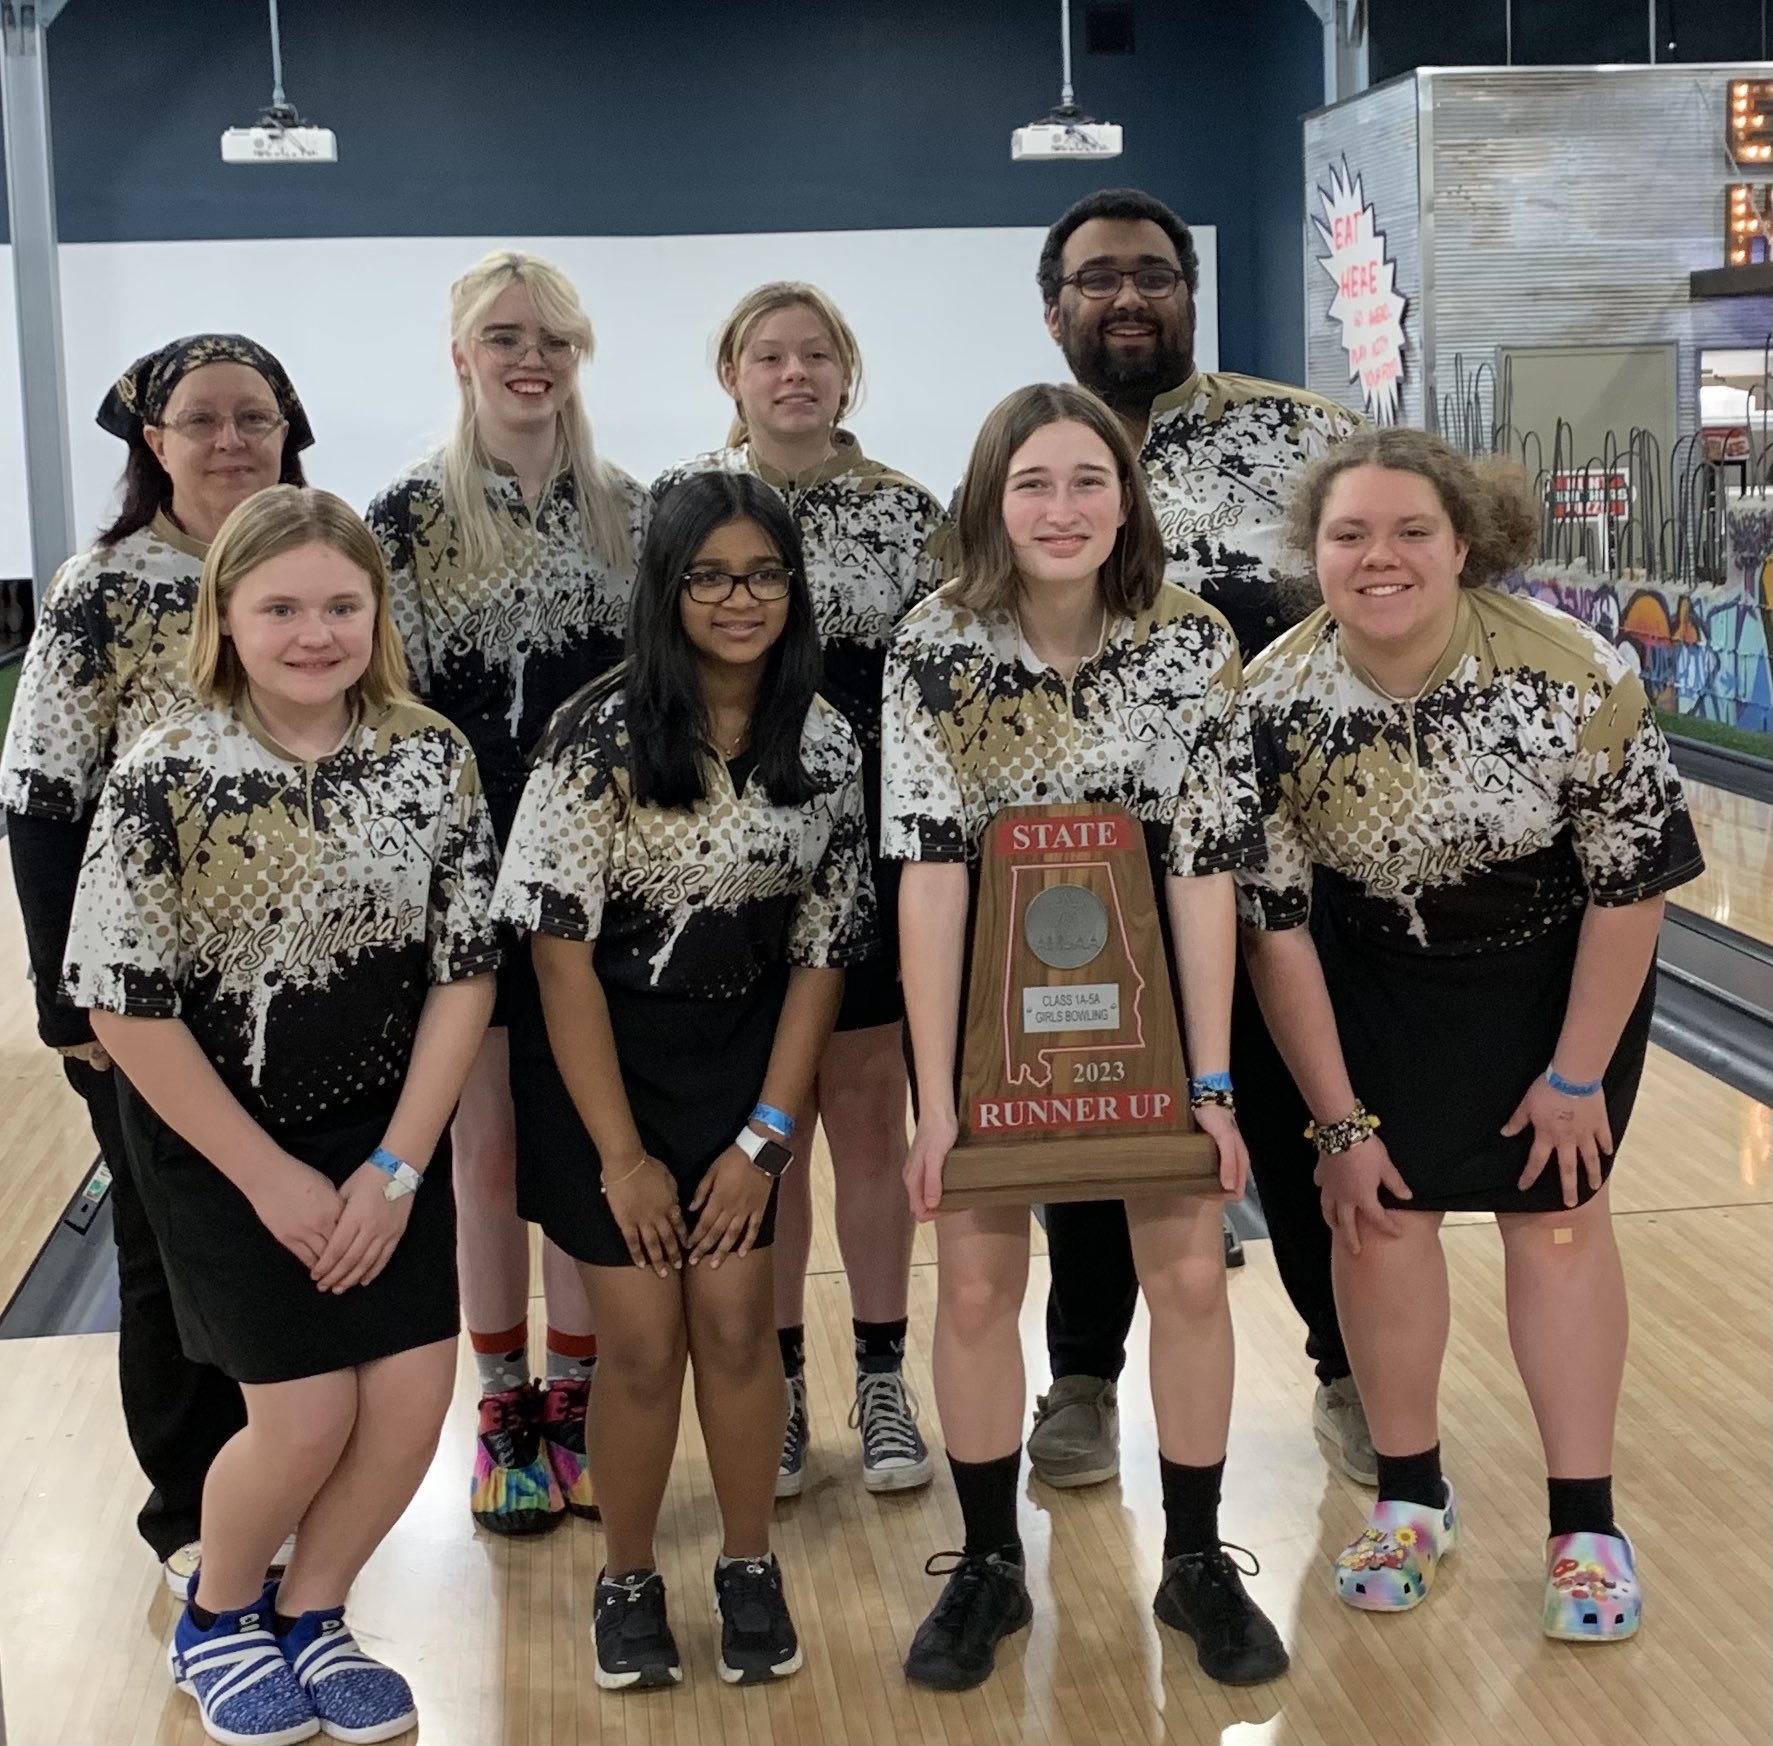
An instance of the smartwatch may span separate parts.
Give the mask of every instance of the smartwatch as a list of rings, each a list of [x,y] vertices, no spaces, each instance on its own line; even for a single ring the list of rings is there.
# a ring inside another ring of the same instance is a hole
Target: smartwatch
[[[764,1174],[774,1180],[779,1180],[791,1163],[793,1154],[789,1148],[772,1139],[767,1138],[746,1127],[740,1131],[734,1143]]]

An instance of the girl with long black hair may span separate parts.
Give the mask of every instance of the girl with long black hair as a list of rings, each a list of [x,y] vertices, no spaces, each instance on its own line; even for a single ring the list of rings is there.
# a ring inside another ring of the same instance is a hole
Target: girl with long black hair
[[[722,1630],[719,1671],[731,1683],[790,1674],[802,1660],[768,1536],[785,1410],[774,1332],[771,1259],[778,1179],[792,1158],[774,1130],[807,1097],[841,1000],[845,967],[867,956],[875,926],[859,748],[842,714],[818,697],[819,647],[797,529],[778,496],[755,478],[708,473],[681,484],[661,502],[641,554],[622,666],[563,707],[545,736],[508,841],[494,914],[528,932],[537,993],[512,1011],[512,1081],[517,1118],[519,1210],[579,1263],[600,1332],[599,1369],[587,1448],[608,1542],[595,1597],[596,1680],[607,1688],[668,1684],[682,1678],[653,1539],[676,1438],[686,1358],[695,1360],[696,1398],[725,1532],[713,1581]]]

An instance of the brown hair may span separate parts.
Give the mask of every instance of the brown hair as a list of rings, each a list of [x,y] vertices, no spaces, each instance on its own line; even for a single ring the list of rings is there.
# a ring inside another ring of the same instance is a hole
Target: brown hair
[[[207,551],[193,617],[186,669],[192,693],[208,703],[234,704],[244,690],[245,676],[233,643],[221,628],[225,606],[235,587],[259,566],[289,551],[317,544],[341,554],[369,577],[375,602],[376,624],[369,665],[355,687],[365,702],[378,706],[411,701],[404,650],[390,613],[388,576],[380,547],[362,520],[343,499],[323,490],[280,484],[253,494],[229,514]]]
[[[856,409],[862,394],[862,363],[859,344],[851,327],[828,295],[809,283],[794,281],[767,282],[747,293],[732,310],[716,336],[714,360],[717,376],[723,376],[728,366],[736,373],[740,356],[758,324],[770,315],[787,308],[806,307],[827,327],[845,382],[845,392],[837,414],[839,423]],[[729,448],[747,439],[746,425],[735,396],[735,416],[726,438]]]
[[[1072,384],[1035,384],[1011,393],[990,412],[977,437],[959,490],[955,524],[959,558],[951,598],[977,612],[1004,612],[1013,607],[1020,581],[1003,518],[1004,490],[1012,458],[1039,429],[1062,420],[1081,423],[1102,439],[1113,456],[1126,504],[1126,520],[1100,570],[1098,584],[1104,604],[1113,615],[1131,617],[1153,605],[1164,578],[1165,551],[1137,458],[1122,422],[1096,394]]]
[[[1314,555],[1317,532],[1331,486],[1344,471],[1364,465],[1418,475],[1431,483],[1457,537],[1467,543],[1468,552],[1460,580],[1465,587],[1493,584],[1532,560],[1540,550],[1542,513],[1521,466],[1501,456],[1469,457],[1438,436],[1418,429],[1393,426],[1358,431],[1307,467],[1292,489],[1285,528],[1289,543],[1309,557]]]

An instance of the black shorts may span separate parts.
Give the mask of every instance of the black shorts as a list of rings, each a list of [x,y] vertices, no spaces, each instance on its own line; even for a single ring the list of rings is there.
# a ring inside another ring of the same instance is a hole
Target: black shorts
[[[1413,1196],[1402,1202],[1382,1188],[1381,1201],[1404,1210],[1564,1211],[1560,1174],[1554,1158],[1525,1191],[1516,1187],[1534,1140],[1532,1129],[1508,1138],[1500,1133],[1529,1087],[1551,1062],[1563,1026],[1580,932],[1579,917],[1538,939],[1466,955],[1429,955],[1365,938],[1323,903],[1312,923],[1347,1067],[1358,1096],[1381,1121],[1379,1136]],[[1604,1075],[1604,1099],[1614,1147],[1623,1143],[1643,1069],[1654,1003],[1655,969],[1650,971]],[[1594,1195],[1585,1170],[1578,1173],[1578,1205]],[[1612,1169],[1613,1155],[1601,1155],[1603,1182]]]
[[[760,1096],[788,980],[785,968],[766,976],[754,990],[732,1000],[700,1000],[632,992],[605,985],[623,1083],[643,1145],[673,1173],[684,1215],[704,1174],[742,1129]],[[552,1056],[525,944],[511,976],[511,1086],[516,1119],[518,1209],[566,1253],[587,1264],[627,1267],[634,1263],[600,1188],[601,1160],[577,1113]],[[778,1191],[772,1191],[754,1249],[772,1244]]]
[[[161,1119],[118,1072],[118,1098],[130,1168],[164,1262],[182,1349],[193,1362],[209,1363],[240,1384],[269,1384],[341,1370],[456,1336],[459,1330],[454,1209],[447,1133],[424,1174],[403,1237],[383,1271],[370,1283],[335,1295],[317,1290],[305,1265],[273,1238],[238,1188]],[[342,1186],[382,1140],[392,1106],[369,1111],[323,1129],[274,1135],[283,1149]]]

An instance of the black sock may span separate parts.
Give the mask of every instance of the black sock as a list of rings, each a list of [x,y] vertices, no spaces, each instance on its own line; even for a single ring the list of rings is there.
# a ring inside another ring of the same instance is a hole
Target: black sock
[[[965,1528],[964,1552],[970,1556],[999,1555],[1020,1564],[1024,1557],[1016,1520],[1016,1492],[1019,1479],[1021,1448],[999,1459],[983,1462],[964,1462],[950,1455],[949,1460]]]
[[[1416,1454],[1395,1457],[1375,1452],[1378,1474],[1378,1496],[1380,1500],[1408,1501],[1432,1508],[1442,1507],[1447,1500],[1440,1462],[1440,1447],[1438,1443],[1427,1450]]]
[[[298,1621],[298,1617],[283,1614],[274,1610],[273,1617],[275,1634],[279,1637],[287,1636],[294,1628]]]
[[[1165,1523],[1164,1561],[1186,1554],[1213,1550],[1219,1545],[1218,1514],[1225,1459],[1209,1466],[1190,1466],[1175,1463],[1159,1455]]]
[[[1618,1532],[1613,1512],[1612,1477],[1608,1475],[1596,1478],[1548,1478],[1550,1533],[1553,1537],[1577,1531],[1611,1535]]]
[[[901,1368],[905,1348],[908,1323],[906,1317],[894,1321],[870,1322],[853,1319],[856,1364],[859,1371],[866,1373],[894,1372]]]
[[[194,1624],[201,1630],[206,1631],[214,1627],[218,1615],[210,1610],[202,1608],[193,1597],[187,1601],[187,1609]]]
[[[784,1372],[787,1377],[792,1378],[802,1375],[805,1367],[805,1335],[804,1324],[777,1329]]]

